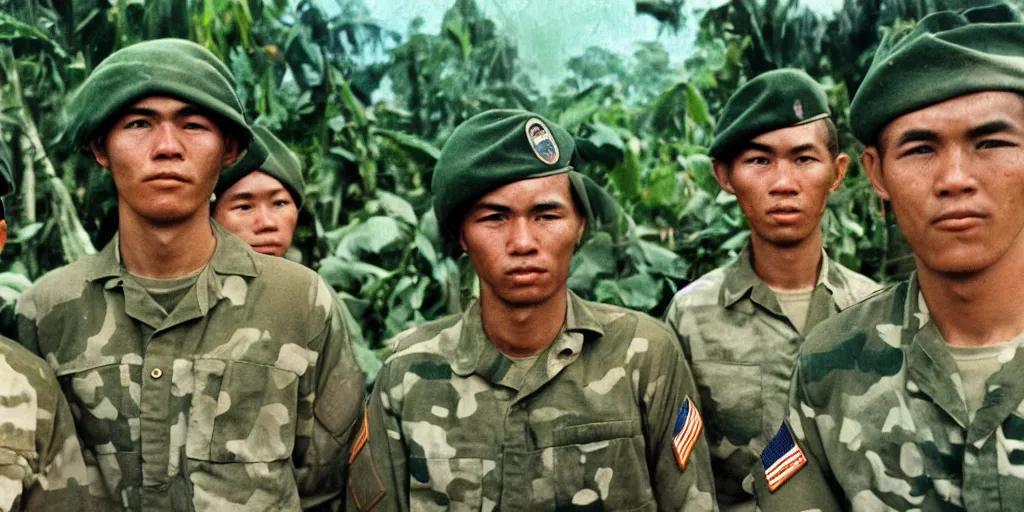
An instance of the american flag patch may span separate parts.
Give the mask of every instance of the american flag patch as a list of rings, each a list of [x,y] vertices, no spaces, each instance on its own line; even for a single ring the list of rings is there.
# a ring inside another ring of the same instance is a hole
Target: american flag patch
[[[677,461],[681,470],[685,470],[690,455],[703,429],[703,423],[699,413],[688,396],[681,407],[676,420],[672,442]]]
[[[761,453],[761,458],[764,468],[769,490],[773,492],[799,471],[807,462],[805,455],[794,440],[788,426],[784,422],[778,431]]]

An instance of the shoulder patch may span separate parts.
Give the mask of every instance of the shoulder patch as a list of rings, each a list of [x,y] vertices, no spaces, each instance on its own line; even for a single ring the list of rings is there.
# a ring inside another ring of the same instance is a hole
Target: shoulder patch
[[[787,423],[783,423],[778,431],[762,452],[760,457],[765,469],[765,474],[770,492],[775,491],[799,471],[807,462],[805,455],[794,440]]]
[[[691,400],[688,396],[681,407],[676,419],[672,442],[677,461],[681,470],[685,470],[690,455],[703,430],[703,423],[699,413]]]
[[[386,492],[374,465],[370,447],[366,444],[369,439],[368,413],[364,411],[364,416],[361,429],[354,443],[349,459],[349,480],[348,485],[356,508],[361,512],[373,509],[384,497]]]

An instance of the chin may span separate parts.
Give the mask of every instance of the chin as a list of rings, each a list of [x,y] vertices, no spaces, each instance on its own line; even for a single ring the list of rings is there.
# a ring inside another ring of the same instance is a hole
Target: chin
[[[523,307],[535,306],[543,303],[552,298],[554,294],[554,291],[533,289],[529,289],[509,290],[496,294],[502,301],[512,306]]]

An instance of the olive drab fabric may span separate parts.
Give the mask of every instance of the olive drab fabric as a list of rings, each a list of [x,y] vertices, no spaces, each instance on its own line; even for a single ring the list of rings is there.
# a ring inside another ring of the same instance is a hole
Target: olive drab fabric
[[[727,102],[718,121],[715,138],[709,150],[711,157],[722,158],[757,136],[775,130],[808,123],[829,117],[831,113],[824,88],[802,70],[784,68],[763,73],[747,82],[734,93]]]
[[[256,141],[266,149],[266,155],[260,151],[249,152],[236,163],[223,171],[220,176],[214,192],[215,196],[219,198],[223,193],[236,183],[254,171],[261,171],[276,179],[288,190],[297,206],[301,209],[302,201],[305,191],[305,186],[302,174],[301,163],[296,155],[285,144],[266,128],[255,125],[252,129]]]
[[[711,454],[719,505],[724,509],[753,510],[754,499],[751,470],[765,446],[786,415],[791,375],[803,338],[783,312],[774,294],[753,270],[749,244],[734,262],[702,276],[676,294],[666,311],[665,320],[677,333],[687,359],[692,369],[703,407],[702,411]],[[880,289],[875,282],[833,261],[822,250],[822,270],[818,284],[812,293],[806,330]]]
[[[763,470],[755,471],[759,505],[763,511],[840,510],[893,510],[1020,511],[1024,502],[1024,372],[1024,350],[1017,350],[1021,343],[1011,343],[999,358],[1003,366],[987,381],[988,391],[982,409],[970,420],[958,368],[921,297],[916,278],[911,278],[842,312],[809,334],[795,370],[787,422],[810,463],[773,493],[766,488]]]
[[[137,43],[117,51],[103,60],[92,72],[72,98],[68,108],[69,125],[67,131],[70,142],[77,147],[83,147],[125,106],[149,96],[167,95],[208,110],[228,123],[227,130],[237,139],[242,150],[248,147],[252,134],[246,122],[243,108],[235,92],[235,80],[228,67],[208,50],[193,42],[182,39],[166,38]]]
[[[1005,3],[958,12],[946,11],[933,14],[921,19],[911,31],[894,31],[883,39],[871,65],[852,102],[850,114],[853,133],[864,144],[873,145],[881,129],[891,121],[903,115],[946,100],[972,93],[991,90],[1024,92],[1024,24],[1016,11]]]
[[[579,202],[587,221],[587,232],[602,231],[611,234],[613,241],[623,241],[632,236],[633,222],[609,193],[588,177],[574,170],[575,139],[564,128],[536,114],[520,110],[489,110],[473,117],[459,125],[444,144],[432,178],[433,207],[448,249],[459,252],[458,225],[462,215],[472,202],[488,192],[516,181],[565,173],[569,174],[572,193]]]
[[[312,271],[282,258],[261,255],[212,221],[217,243],[214,254],[193,287],[167,314],[120,265],[118,236],[99,253],[47,274],[19,300],[17,309],[20,343],[49,362],[69,398],[89,471],[91,493],[106,500],[104,510],[290,511],[338,498],[345,485],[349,444],[358,426],[363,396],[363,378],[354,361],[341,314],[326,283]]]
[[[356,510],[544,510],[584,508],[611,510],[716,510],[707,445],[702,434],[682,470],[673,450],[674,427],[687,398],[698,404],[694,385],[675,336],[663,324],[638,312],[582,300],[570,292],[564,329],[521,380],[509,374],[514,364],[489,341],[483,330],[479,303],[472,304],[464,314],[450,316],[407,331],[394,339],[394,354],[387,359],[368,402],[365,432],[352,455],[349,507]]]
[[[87,489],[86,468],[70,411],[56,379],[44,361],[7,338],[0,337],[0,512],[23,511],[69,511],[84,512],[92,510]]]

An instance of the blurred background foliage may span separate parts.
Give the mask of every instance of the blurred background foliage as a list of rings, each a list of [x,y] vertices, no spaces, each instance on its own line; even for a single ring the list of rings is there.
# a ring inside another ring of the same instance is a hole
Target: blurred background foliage
[[[300,155],[309,187],[296,241],[308,265],[317,270],[348,304],[369,347],[383,356],[385,339],[420,322],[458,311],[478,292],[478,283],[466,258],[452,259],[442,252],[429,189],[432,169],[443,143],[457,124],[488,108],[527,108],[559,122],[575,134],[586,173],[608,188],[637,222],[637,239],[617,246],[606,236],[592,237],[576,254],[570,285],[579,295],[660,315],[675,291],[696,277],[734,258],[750,234],[734,198],[719,191],[707,152],[717,116],[730,94],[744,81],[766,70],[789,66],[802,68],[827,86],[846,152],[856,156],[861,148],[848,132],[848,106],[883,33],[906,27],[930,11],[976,5],[970,0],[843,0],[834,12],[809,9],[796,0],[727,0],[699,10],[688,9],[684,0],[636,0],[635,16],[652,16],[668,34],[699,27],[693,52],[680,64],[674,64],[658,40],[637,44],[631,59],[596,45],[565,61],[566,78],[544,90],[535,84],[512,39],[471,0],[447,1],[439,33],[428,33],[418,21],[401,34],[373,19],[363,0],[327,0],[333,4],[299,0],[0,0],[0,133],[12,147],[18,192],[6,200],[12,235],[0,263],[0,298],[4,303],[2,329],[11,331],[11,303],[42,274],[107,244],[117,228],[116,195],[111,179],[91,159],[63,143],[63,108],[93,67],[111,52],[140,40],[181,36],[201,43],[229,64],[237,79],[239,94],[252,120],[273,130]],[[904,277],[914,264],[885,205],[876,197],[855,160],[843,187],[831,197],[823,226],[827,252],[842,263],[884,282]],[[385,99],[373,98],[385,80],[392,91]]]

